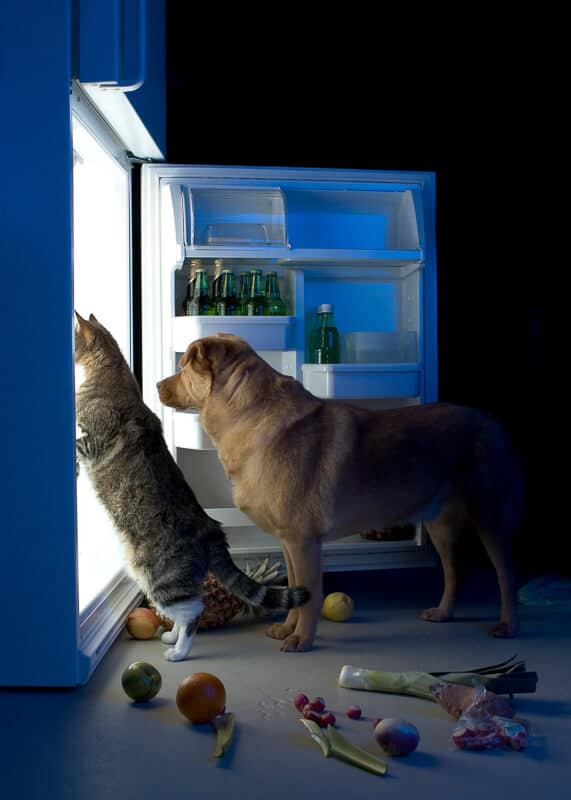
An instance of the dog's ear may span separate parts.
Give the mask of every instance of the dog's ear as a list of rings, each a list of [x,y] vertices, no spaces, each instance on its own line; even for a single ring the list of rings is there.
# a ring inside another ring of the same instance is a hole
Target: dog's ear
[[[181,369],[189,365],[194,370],[198,372],[205,372],[210,371],[209,368],[205,343],[205,339],[200,339],[191,343],[180,360],[179,365]]]
[[[215,336],[210,336],[194,341],[189,346],[179,362],[179,366],[183,368],[188,365],[197,372],[208,373],[212,373],[213,369],[213,365],[221,363],[227,354],[228,344],[221,337]]]
[[[74,328],[77,336],[78,334],[84,342],[86,346],[90,347],[95,339],[96,332],[91,322],[86,320],[76,311],[75,312]]]

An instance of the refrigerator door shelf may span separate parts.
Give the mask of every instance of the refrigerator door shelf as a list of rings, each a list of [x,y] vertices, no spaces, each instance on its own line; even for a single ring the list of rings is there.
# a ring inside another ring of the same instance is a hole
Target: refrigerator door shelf
[[[302,364],[303,385],[308,391],[320,398],[354,399],[381,398],[385,397],[400,398],[418,397],[420,393],[420,368],[418,364],[369,364]]]
[[[256,350],[285,350],[293,347],[293,329],[296,317],[288,316],[249,317],[203,316],[183,316],[173,318],[172,323],[172,347],[175,352],[185,352],[190,343],[197,339],[218,333],[225,333],[234,334],[244,339]]]

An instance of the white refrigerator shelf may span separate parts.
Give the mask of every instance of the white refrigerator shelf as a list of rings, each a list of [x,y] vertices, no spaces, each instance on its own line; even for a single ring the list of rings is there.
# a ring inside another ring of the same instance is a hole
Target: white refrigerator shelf
[[[324,571],[336,571],[431,566],[435,563],[434,554],[426,538],[425,534],[419,525],[416,536],[412,539],[404,540],[371,541],[363,539],[357,534],[324,543],[322,553],[323,567]],[[226,533],[234,561],[242,568],[247,564],[251,565],[268,556],[273,560],[284,561],[279,539],[257,528],[247,515],[236,508],[207,508],[207,513],[222,524]]]
[[[240,316],[182,316],[172,318],[172,341],[173,349],[177,352],[184,352],[192,341],[200,338],[218,333],[229,333],[239,336],[247,341],[256,350],[285,350],[292,347],[292,333],[296,317],[290,316],[262,316],[258,317]]]
[[[303,386],[317,397],[326,398],[350,399],[384,398],[389,397],[400,398],[417,397],[420,393],[420,365],[416,363],[392,364],[374,364],[370,363],[356,364],[302,364]]]

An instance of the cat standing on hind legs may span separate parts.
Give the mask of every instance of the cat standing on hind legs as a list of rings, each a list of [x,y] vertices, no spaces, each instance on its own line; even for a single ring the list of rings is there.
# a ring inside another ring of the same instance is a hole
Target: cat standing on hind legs
[[[92,314],[87,321],[75,312],[75,361],[84,379],[76,388],[76,420],[82,434],[77,441],[78,461],[87,472],[99,499],[108,511],[125,546],[126,557],[131,572],[158,613],[174,621],[173,630],[163,634],[163,641],[171,645],[165,652],[165,658],[173,662],[188,657],[203,608],[201,596],[203,582],[209,571],[241,599],[253,606],[283,611],[306,604],[310,593],[303,587],[284,588],[263,585],[245,575],[232,561],[224,532],[219,523],[207,515],[166,446],[159,418],[143,403],[139,386],[113,337]]]

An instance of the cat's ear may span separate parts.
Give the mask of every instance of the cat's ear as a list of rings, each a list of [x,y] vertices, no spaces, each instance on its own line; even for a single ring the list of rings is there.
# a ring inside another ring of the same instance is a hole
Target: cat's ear
[[[86,345],[90,346],[93,342],[95,338],[95,331],[92,324],[79,315],[77,311],[75,311],[74,329],[77,335],[81,336]]]

